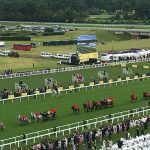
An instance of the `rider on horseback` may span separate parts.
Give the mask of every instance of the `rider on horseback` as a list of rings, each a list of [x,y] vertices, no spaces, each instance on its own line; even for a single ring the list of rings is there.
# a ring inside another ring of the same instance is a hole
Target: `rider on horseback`
[[[73,106],[73,108],[77,110],[79,108],[77,103],[74,103]]]
[[[75,115],[76,114],[77,114],[78,111],[79,113],[79,107],[77,103],[75,103],[72,105],[72,109]]]
[[[132,95],[131,93],[131,101],[134,102],[137,100],[137,97],[134,92]]]
[[[21,118],[22,122],[23,122],[27,121],[27,118],[25,114],[23,113],[22,112]]]
[[[56,108],[51,108],[50,112],[51,116],[51,119],[55,119],[56,117]]]

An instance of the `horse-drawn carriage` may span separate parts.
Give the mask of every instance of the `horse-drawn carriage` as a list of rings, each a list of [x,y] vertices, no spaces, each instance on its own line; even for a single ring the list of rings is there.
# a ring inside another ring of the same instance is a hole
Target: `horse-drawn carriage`
[[[56,119],[56,108],[52,108],[50,111],[38,112],[34,112],[36,113],[31,112],[31,121],[33,122],[46,121],[50,119],[52,119],[52,120]]]
[[[18,116],[18,120],[20,125],[27,124],[33,122],[45,121],[50,120],[48,119],[55,120],[57,118],[56,113],[56,108],[52,108],[48,111],[40,112],[31,112],[31,116],[30,120],[31,118],[31,122],[23,112],[23,114]]]
[[[79,107],[77,103],[74,103],[71,108],[72,109],[74,114],[76,114],[80,111]]]
[[[87,112],[99,109],[102,107],[106,107],[105,108],[109,106],[111,106],[112,108],[113,104],[113,97],[107,97],[106,99],[102,100],[97,100],[92,102],[84,103],[83,106],[84,112],[87,111]]]
[[[148,99],[150,99],[150,91],[147,90],[146,92],[143,92],[143,98]]]
[[[131,94],[131,102],[133,102],[137,101],[137,96],[135,94]]]
[[[40,113],[42,117],[42,120],[45,121],[49,120],[50,119],[55,120],[57,116],[56,115],[56,108],[51,108],[50,111],[47,111]]]

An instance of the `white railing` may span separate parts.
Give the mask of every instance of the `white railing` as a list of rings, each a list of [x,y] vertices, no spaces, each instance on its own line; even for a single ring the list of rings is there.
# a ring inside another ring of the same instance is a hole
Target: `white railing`
[[[38,75],[53,73],[62,72],[70,71],[79,70],[85,69],[96,68],[108,66],[111,66],[112,63],[102,63],[100,64],[87,65],[83,66],[72,67],[60,68],[56,69],[44,70],[38,70],[30,71],[19,73],[15,73],[8,75],[0,75],[0,79],[14,78],[21,77],[29,76]],[[132,63],[145,62],[150,61],[150,58],[144,58],[146,59],[131,60],[129,61],[115,62],[115,65],[120,65],[122,63]]]
[[[99,24],[95,23],[96,24],[88,23],[66,23],[60,22],[62,23],[58,22],[35,22],[19,21],[0,21],[0,23],[13,23],[22,25],[26,25],[37,26],[35,27],[40,26],[48,26],[49,28],[49,25],[53,25],[68,26],[72,26],[76,27],[77,26],[95,26],[114,27],[112,26],[119,27],[137,27],[141,28],[150,27],[150,25],[148,24],[109,24],[111,23],[107,24],[101,24],[103,23]]]
[[[134,80],[138,80],[139,81],[141,79],[149,79],[150,77],[150,76],[141,76],[143,77],[138,77],[131,79],[119,80],[111,82],[98,84],[84,86],[82,87],[75,87],[70,89],[68,88],[69,89],[64,89],[61,91],[59,92],[61,93],[65,92],[67,95],[68,91],[70,94],[70,91],[78,90],[81,91],[79,90],[84,89],[88,90],[88,88],[92,89],[92,91],[94,87],[98,87],[102,86],[106,87],[104,86],[108,85],[112,86],[113,84],[118,85],[116,84],[120,83],[122,84],[127,83],[128,85],[129,81],[132,81],[132,84]],[[0,99],[0,103],[1,101],[4,105],[5,103],[5,101],[10,101],[11,99],[13,104],[14,100],[20,99],[18,100],[21,102],[23,98],[27,98],[29,100],[30,97],[35,97],[37,100],[37,98],[39,95],[43,95],[44,97],[45,98],[47,94],[53,94],[51,93],[45,93],[47,92],[43,93],[35,94],[30,95],[17,97],[6,99]]]
[[[148,115],[150,114],[150,110],[148,106],[145,107],[138,108],[136,109],[132,109],[132,113],[131,114],[131,110],[123,111],[124,112],[115,113],[111,115],[111,118],[108,117],[108,115],[92,119],[86,120],[86,124],[85,124],[82,122],[78,122],[70,124],[69,124],[62,126],[56,127],[57,129],[55,132],[53,128],[52,128],[44,130],[31,133],[27,134],[26,135],[26,139],[22,139],[22,136],[19,136],[11,138],[0,140],[0,146],[1,150],[2,150],[7,146],[11,147],[10,148],[15,145],[17,147],[18,147],[22,146],[25,141],[25,145],[37,143],[36,142],[39,140],[44,137],[50,138],[52,136],[58,137],[60,135],[71,134],[75,129],[75,131],[82,130],[82,131],[86,128],[90,129],[91,127],[95,128],[99,125],[103,125],[101,124],[110,122],[113,123],[116,121],[118,122],[120,121],[124,121],[125,119],[130,117],[130,115],[140,117],[140,115],[145,116],[143,115]]]

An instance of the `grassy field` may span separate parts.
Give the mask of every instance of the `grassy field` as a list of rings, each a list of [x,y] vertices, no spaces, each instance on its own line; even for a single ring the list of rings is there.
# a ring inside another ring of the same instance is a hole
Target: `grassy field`
[[[59,46],[42,46],[42,42],[45,41],[62,40],[69,39],[73,39],[80,35],[93,35],[93,34],[97,36],[98,43],[97,46],[97,51],[100,52],[108,51],[113,49],[114,50],[118,50],[134,48],[149,48],[150,46],[150,41],[149,39],[137,40],[136,39],[132,40],[131,41],[129,35],[115,35],[114,33],[106,31],[83,31],[77,30],[79,31],[74,31],[65,33],[65,35],[55,36],[46,36],[33,37],[31,42],[21,41],[10,41],[6,42],[6,46],[4,48],[0,48],[1,50],[5,50],[12,49],[14,43],[23,43],[28,44],[32,42],[41,43],[41,45],[36,48],[34,48],[30,51],[19,51],[19,53],[21,57],[19,58],[8,58],[0,57],[0,72],[4,71],[6,69],[20,70],[29,70],[33,69],[32,65],[34,62],[35,66],[34,69],[38,69],[48,67],[55,68],[61,66],[57,64],[58,60],[56,60],[40,59],[40,53],[41,51],[53,53],[71,53],[76,52],[77,47],[75,46],[77,45]],[[102,44],[100,43],[104,42],[107,44]]]
[[[125,79],[125,76],[130,76],[128,75],[123,75],[122,72],[122,67],[120,66],[114,66],[116,67],[109,66],[111,67],[106,67],[90,69],[83,70],[64,72],[48,74],[44,75],[32,76],[28,77],[24,77],[9,79],[0,80],[0,90],[1,90],[5,88],[14,91],[15,85],[15,83],[21,80],[28,84],[29,88],[30,88],[44,87],[46,77],[47,78],[53,78],[57,81],[58,85],[58,86],[63,85],[64,88],[68,88],[69,84],[73,83],[72,82],[72,75],[77,74],[82,74],[85,80],[84,82],[86,86],[87,85],[91,82],[91,76],[95,79],[97,83],[99,82],[98,73],[100,71],[104,71],[104,70],[108,73],[109,77],[109,79],[113,79],[115,80],[120,76]],[[132,77],[137,73],[143,74],[149,72],[149,70],[145,69],[143,69],[143,65],[150,65],[149,62],[144,62],[146,63],[138,63],[138,68],[132,68],[132,64],[128,64],[127,66],[132,70],[133,74],[129,75]]]
[[[1,110],[0,116],[2,123],[3,121],[6,125],[6,129],[5,130],[0,132],[0,139],[6,138],[9,137],[43,129],[74,122],[83,120],[108,114],[109,113],[113,113],[126,110],[133,108],[145,106],[147,103],[147,101],[142,99],[142,95],[143,91],[149,89],[149,80],[143,80],[145,81],[140,81],[140,84],[137,80],[133,83],[115,86],[109,87],[94,88],[94,90],[88,90],[88,92],[84,90],[82,90],[79,92],[72,93],[68,94],[63,94],[57,97],[46,96],[45,100],[42,96],[37,98],[36,100],[31,98],[28,102],[28,100],[24,99],[21,103],[16,101],[12,104],[13,103],[8,102],[5,104],[0,106]],[[23,126],[19,126],[17,120],[18,113],[19,114],[26,113],[28,117],[29,116],[31,111],[35,112],[39,111],[41,112],[47,110],[48,110],[53,107],[57,107],[57,112],[58,118],[54,121],[50,121],[38,123],[34,123],[27,125]],[[103,99],[109,96],[113,96],[114,98],[114,107],[100,110],[92,112],[86,113],[83,112],[82,105],[83,103],[88,101],[89,100]],[[77,102],[81,110],[79,114],[74,116],[70,108],[73,103]],[[130,94],[134,91],[137,95],[139,100],[135,103],[131,103],[130,100]]]

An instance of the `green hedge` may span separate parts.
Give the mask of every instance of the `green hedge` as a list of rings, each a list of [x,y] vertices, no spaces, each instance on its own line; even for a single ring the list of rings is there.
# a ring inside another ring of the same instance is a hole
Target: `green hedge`
[[[31,36],[29,35],[33,36],[37,36],[39,34],[36,32],[27,32],[21,31],[23,32],[3,32],[5,33],[1,32],[0,31],[0,36],[19,36],[21,37],[26,36]]]
[[[5,41],[31,41],[31,37],[23,36],[0,36],[0,40]]]
[[[43,46],[52,46],[65,45],[70,45],[77,44],[77,41],[75,40],[64,40],[60,41],[53,41],[43,42]]]
[[[41,35],[46,36],[59,35],[64,35],[66,33],[64,32],[45,32]]]

